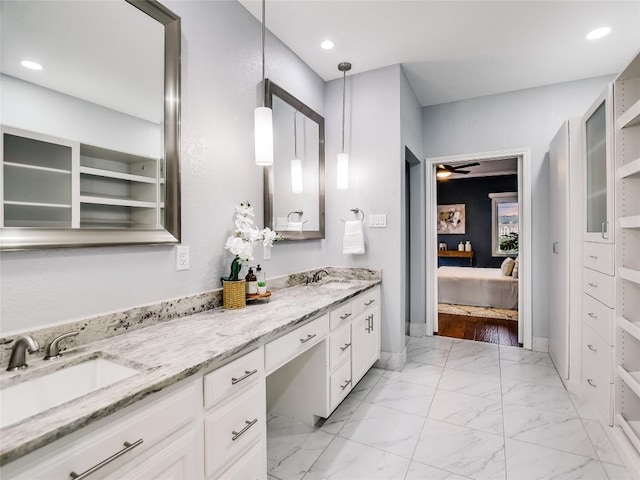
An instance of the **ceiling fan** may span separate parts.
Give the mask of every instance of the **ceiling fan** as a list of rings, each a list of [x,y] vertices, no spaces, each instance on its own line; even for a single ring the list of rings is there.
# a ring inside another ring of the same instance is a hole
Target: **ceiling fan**
[[[461,165],[452,166],[454,165],[439,164],[437,165],[436,176],[441,179],[449,177],[453,173],[467,174],[470,173],[470,170],[463,170],[467,168],[480,165],[481,164],[477,162]]]

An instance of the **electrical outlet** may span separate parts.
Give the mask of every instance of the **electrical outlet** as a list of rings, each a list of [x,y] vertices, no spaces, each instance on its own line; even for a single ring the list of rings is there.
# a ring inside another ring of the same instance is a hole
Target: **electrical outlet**
[[[176,270],[180,271],[181,270],[188,270],[190,261],[189,258],[189,246],[181,245],[176,247]]]

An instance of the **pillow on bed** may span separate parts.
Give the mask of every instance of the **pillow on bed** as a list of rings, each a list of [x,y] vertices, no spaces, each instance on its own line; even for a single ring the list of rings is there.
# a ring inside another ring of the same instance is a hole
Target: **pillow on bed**
[[[512,271],[511,275],[514,279],[518,279],[519,271],[519,257],[516,257]]]
[[[513,268],[514,268],[515,262],[512,258],[508,257],[502,262],[501,267],[500,266],[503,275],[506,276],[511,276]]]

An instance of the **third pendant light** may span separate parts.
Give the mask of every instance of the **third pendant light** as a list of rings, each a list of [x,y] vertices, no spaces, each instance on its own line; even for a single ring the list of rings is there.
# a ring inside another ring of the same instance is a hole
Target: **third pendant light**
[[[350,70],[352,66],[350,62],[343,62],[338,65],[339,71],[343,72],[343,85],[342,108],[342,141],[341,152],[337,156],[337,189],[344,190],[348,188],[349,158],[345,150],[345,111],[346,89],[346,72]]]

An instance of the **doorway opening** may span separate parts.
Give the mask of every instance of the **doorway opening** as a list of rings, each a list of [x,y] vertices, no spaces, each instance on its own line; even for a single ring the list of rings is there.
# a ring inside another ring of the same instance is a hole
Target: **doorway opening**
[[[532,348],[531,309],[531,213],[529,148],[514,150],[431,158],[426,161],[427,210],[426,214],[427,260],[426,265],[427,333]],[[513,275],[513,267],[517,262],[517,270]]]

